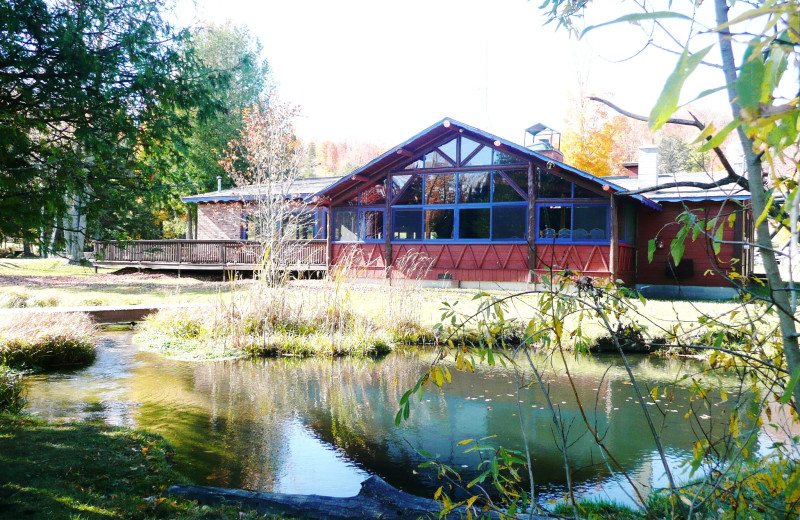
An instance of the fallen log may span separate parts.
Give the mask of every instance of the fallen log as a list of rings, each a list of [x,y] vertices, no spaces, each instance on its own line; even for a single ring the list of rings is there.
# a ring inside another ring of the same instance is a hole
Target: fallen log
[[[255,510],[261,514],[276,514],[323,520],[345,520],[357,518],[384,520],[416,518],[440,518],[441,505],[433,500],[412,495],[394,488],[377,476],[371,476],[361,484],[361,491],[354,497],[333,497],[314,495],[299,495],[259,492],[203,486],[177,485],[169,488],[168,492],[209,505],[233,505],[246,509]],[[493,512],[481,513],[477,510],[473,510],[473,517],[500,518],[499,514]],[[465,518],[466,508],[455,509],[450,516],[454,518]],[[535,515],[534,519],[544,519]]]

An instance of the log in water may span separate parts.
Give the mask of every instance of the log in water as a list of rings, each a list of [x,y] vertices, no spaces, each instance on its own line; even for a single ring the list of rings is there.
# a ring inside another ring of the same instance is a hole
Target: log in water
[[[382,520],[417,518],[438,518],[442,507],[438,502],[406,493],[391,486],[377,476],[372,476],[363,482],[359,494],[351,497],[333,497],[313,495],[299,495],[259,492],[203,486],[177,485],[169,488],[167,492],[180,495],[207,505],[231,504],[247,509],[253,509],[262,514],[281,514],[323,520],[345,520],[355,518]],[[465,508],[461,507],[453,511],[449,516],[455,518],[465,518]],[[479,513],[486,518],[500,518],[499,514],[493,512]],[[545,519],[534,515],[533,519]]]

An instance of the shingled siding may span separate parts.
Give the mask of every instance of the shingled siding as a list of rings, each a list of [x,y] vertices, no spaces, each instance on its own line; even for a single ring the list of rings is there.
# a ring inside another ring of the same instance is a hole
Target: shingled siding
[[[201,240],[237,240],[241,238],[242,218],[243,210],[240,202],[223,202],[219,203],[198,203],[198,219],[197,238]]]
[[[731,285],[719,273],[729,273],[734,270],[741,273],[742,267],[741,261],[737,262],[735,258],[740,255],[732,244],[722,244],[719,255],[714,255],[711,241],[701,236],[693,242],[690,235],[686,240],[683,258],[691,261],[693,265],[690,274],[687,264],[682,265],[683,271],[677,279],[668,272],[668,263],[670,256],[670,245],[680,228],[675,219],[687,208],[693,211],[699,219],[705,220],[719,216],[724,225],[723,241],[742,240],[740,226],[729,226],[727,220],[730,214],[741,209],[739,205],[733,202],[713,202],[707,201],[702,203],[692,202],[680,203],[663,202],[664,212],[657,212],[643,207],[639,217],[638,271],[636,284],[697,286],[714,287]],[[652,262],[648,261],[648,241],[656,236],[659,246],[655,251]],[[741,220],[742,214],[738,213],[736,218]]]

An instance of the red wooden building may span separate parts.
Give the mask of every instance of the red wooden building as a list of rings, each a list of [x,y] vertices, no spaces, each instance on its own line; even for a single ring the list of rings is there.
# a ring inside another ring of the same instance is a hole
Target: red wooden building
[[[326,269],[333,265],[349,265],[355,277],[378,279],[412,278],[443,286],[523,288],[549,273],[568,269],[592,277],[618,280],[652,294],[712,298],[735,293],[726,276],[734,271],[748,276],[752,265],[752,255],[746,245],[752,229],[747,193],[736,188],[696,189],[659,189],[642,195],[626,193],[676,180],[709,181],[708,174],[699,173],[658,176],[656,147],[641,147],[639,165],[626,177],[600,178],[565,164],[560,153],[545,142],[524,147],[450,119],[444,119],[346,176],[338,179],[301,179],[292,188],[292,198],[302,197],[310,204],[308,224],[293,238],[303,242],[304,251],[313,251],[303,269]],[[98,255],[162,267],[191,260],[183,269],[202,264],[197,258],[212,258],[198,268],[247,269],[256,265],[242,256],[254,246],[247,239],[247,210],[257,192],[244,187],[186,197],[185,202],[198,204],[197,240],[185,242],[179,247],[164,243],[140,245],[149,260],[110,247]],[[669,244],[679,229],[674,219],[687,209],[703,219],[736,215],[725,228],[720,252],[715,255],[709,239],[687,240],[685,258],[677,267],[669,261]],[[648,240],[658,237],[653,262],[648,261]],[[171,258],[158,260],[156,256],[168,250]]]
[[[691,209],[707,215],[742,210],[743,193],[658,191],[647,196],[623,194],[639,187],[641,182],[659,183],[655,164],[647,163],[657,156],[645,153],[639,177],[599,178],[565,164],[557,150],[521,146],[448,118],[439,122],[314,195],[313,200],[330,211],[328,226],[328,257],[333,265],[346,261],[354,266],[361,277],[421,278],[459,286],[509,287],[538,281],[542,275],[567,268],[590,277],[610,278],[654,292],[681,287],[683,295],[714,296],[722,293],[701,288],[732,287],[723,275],[731,270],[746,271],[751,261],[741,246],[725,243],[719,255],[710,254],[710,244],[700,241],[688,244],[684,262],[677,266],[669,264],[666,251],[678,228],[668,226],[682,210]],[[724,241],[742,241],[748,229],[744,217],[725,232]],[[659,248],[652,263],[647,261],[647,241],[657,235],[666,248]],[[426,270],[408,258],[421,256],[429,259]]]

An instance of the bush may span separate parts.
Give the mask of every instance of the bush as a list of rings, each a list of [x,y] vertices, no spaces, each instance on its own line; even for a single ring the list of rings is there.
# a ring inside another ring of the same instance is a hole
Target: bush
[[[617,353],[618,349],[615,339],[618,341],[624,352],[629,353],[647,353],[651,352],[655,349],[651,343],[647,341],[640,329],[633,325],[621,325],[611,334],[598,338],[595,342],[594,346],[590,349],[592,352],[609,353]]]
[[[9,291],[0,294],[0,308],[24,308],[28,306],[28,296],[26,293],[19,291]]]
[[[26,402],[22,395],[23,391],[22,386],[22,375],[18,373],[0,366],[0,412],[4,412],[19,413],[24,407]]]
[[[37,312],[26,316],[25,321],[8,317],[0,318],[0,365],[22,369],[46,369],[63,366],[88,365],[95,359],[95,349],[99,328],[86,313],[61,313]]]

